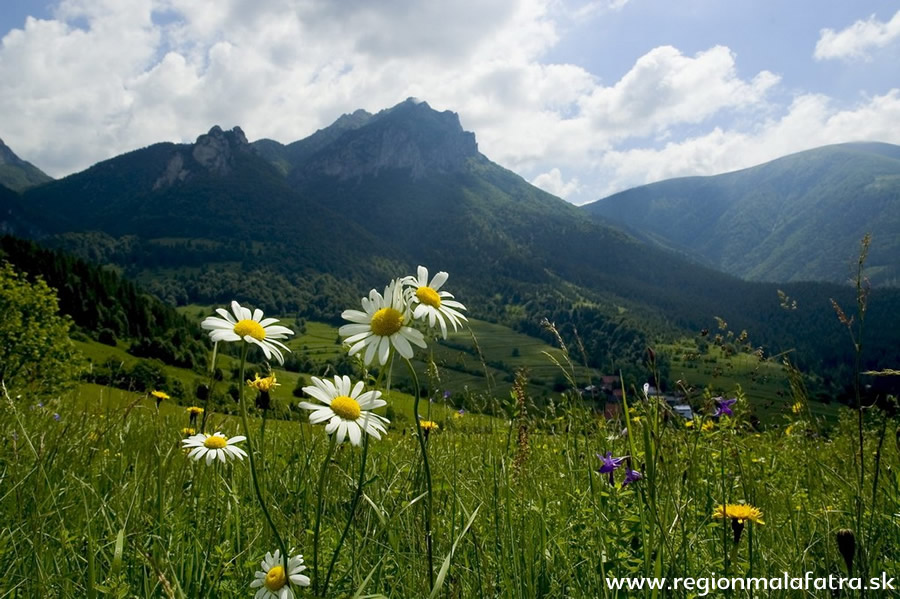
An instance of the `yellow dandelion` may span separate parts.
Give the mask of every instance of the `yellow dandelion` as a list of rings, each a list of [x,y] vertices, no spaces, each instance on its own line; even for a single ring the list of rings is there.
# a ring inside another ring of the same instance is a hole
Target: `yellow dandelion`
[[[685,427],[688,428],[693,428],[694,426],[694,421],[692,420],[687,420],[685,423]]]
[[[713,422],[708,420],[708,421],[704,422],[702,426],[701,430],[705,432],[710,431],[714,429],[714,424]]]
[[[204,408],[195,406],[186,407],[186,411],[190,416],[195,417],[204,414]]]
[[[757,508],[750,505],[742,504],[729,504],[717,506],[712,516],[717,519],[729,518],[736,521],[740,524],[749,521],[761,525],[765,524],[762,520],[763,513]]]
[[[803,407],[802,403],[798,400],[797,402],[793,404],[791,409],[794,414],[798,414],[802,411]]]
[[[167,393],[158,390],[154,390],[149,394],[155,398],[156,398],[157,402],[170,399],[170,397]]]
[[[793,424],[786,427],[784,433],[786,436],[790,436],[792,433],[793,427],[794,425]]]
[[[276,377],[274,371],[266,377],[260,378],[259,374],[255,372],[255,378],[252,380],[248,379],[247,382],[248,386],[256,389],[261,392],[269,392],[281,384],[276,382]]]
[[[181,429],[182,434],[185,436],[191,436],[196,434],[196,432],[194,428],[188,427],[186,427]]]
[[[419,424],[422,430],[428,432],[435,430],[439,430],[439,426],[436,422],[427,420],[420,420]]]

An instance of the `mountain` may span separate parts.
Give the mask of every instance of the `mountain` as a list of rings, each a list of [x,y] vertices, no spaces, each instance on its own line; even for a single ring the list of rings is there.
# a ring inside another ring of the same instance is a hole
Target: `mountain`
[[[751,168],[715,176],[672,179],[627,190],[582,207],[588,214],[622,226],[638,237],[685,254],[701,262],[745,279],[778,282],[813,280],[847,283],[864,233],[873,234],[866,274],[874,284],[900,286],[900,146],[880,143],[846,143],[797,153]]]
[[[15,191],[21,191],[27,188],[52,180],[52,178],[30,163],[21,159],[0,139],[0,184]]]
[[[457,115],[411,99],[376,114],[353,112],[304,140],[285,145],[269,140],[249,144],[241,130],[214,128],[191,144],[161,143],[98,163],[85,171],[23,192],[20,202],[35,214],[49,215],[43,227],[54,235],[43,240],[101,263],[114,263],[157,295],[172,303],[249,301],[268,311],[338,322],[341,310],[357,305],[363,292],[422,265],[451,273],[448,287],[478,316],[547,338],[539,322],[543,316],[560,325],[566,335],[579,332],[589,363],[610,370],[639,368],[648,343],[709,327],[719,315],[736,331],[747,328],[755,342],[775,351],[791,350],[799,364],[828,369],[847,362],[849,343],[828,302],[833,297],[846,307],[854,304],[850,288],[824,285],[783,286],[798,303],[797,311],[780,311],[775,285],[745,282],[643,242],[534,186],[480,154],[474,135],[462,129]],[[900,326],[882,326],[866,344],[867,360],[873,367],[900,355]],[[870,319],[896,324],[900,294],[888,294],[883,302],[873,302]]]
[[[36,237],[42,234],[40,226],[42,219],[26,210],[22,203],[22,196],[15,191],[0,184],[0,235],[15,235]]]
[[[350,114],[344,114],[328,127],[319,130],[310,136],[287,145],[268,139],[258,140],[252,144],[259,154],[271,162],[285,174],[316,152],[332,143],[345,132],[361,127],[374,116],[364,110],[360,109]]]

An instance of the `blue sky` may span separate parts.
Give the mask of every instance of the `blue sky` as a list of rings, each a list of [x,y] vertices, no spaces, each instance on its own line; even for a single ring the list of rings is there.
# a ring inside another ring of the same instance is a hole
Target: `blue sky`
[[[900,143],[900,3],[895,1],[649,0],[383,0],[251,0],[4,0],[0,21],[0,115],[0,137],[21,156],[54,176],[64,176],[108,157],[159,141],[191,141],[214,125],[243,127],[250,140],[269,137],[286,143],[304,137],[358,107],[374,112],[414,95],[437,109],[457,111],[464,127],[475,132],[482,153],[543,188],[579,204],[628,187],[675,176],[722,173],[823,144],[866,139]]]

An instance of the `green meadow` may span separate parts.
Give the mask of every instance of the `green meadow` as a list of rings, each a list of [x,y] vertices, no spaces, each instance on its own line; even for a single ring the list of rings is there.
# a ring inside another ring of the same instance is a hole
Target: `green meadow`
[[[479,320],[441,340],[422,323],[402,330],[403,314],[379,307],[359,326],[376,344],[398,330],[416,343],[412,359],[402,358],[403,345],[389,345],[386,365],[349,357],[344,339],[354,334],[320,322],[238,316],[235,321],[204,322],[203,335],[219,336],[211,366],[183,353],[181,367],[134,355],[135,345],[105,334],[103,343],[77,333],[71,342],[47,290],[10,275],[10,286],[40,311],[18,311],[5,356],[23,365],[4,387],[0,413],[0,599],[44,597],[185,598],[542,598],[746,596],[750,597],[887,596],[879,587],[900,570],[900,438],[894,397],[856,410],[809,400],[804,376],[773,360],[685,339],[648,353],[645,380],[616,379],[616,409],[586,398],[582,390],[609,374],[579,366],[578,343],[551,330],[561,347]],[[695,412],[691,422],[674,413],[663,397],[642,389],[664,367]],[[848,587],[799,590],[781,579],[808,576],[819,581],[841,580]],[[213,309],[191,305],[181,310],[196,331]],[[284,335],[289,351],[266,362],[262,350]],[[724,592],[752,578],[767,586]],[[52,377],[47,363],[70,378]],[[138,348],[163,348],[142,340]]]
[[[363,489],[347,537],[335,563],[327,597],[586,597],[641,596],[606,588],[607,576],[780,576],[782,572],[849,575],[835,539],[839,529],[852,529],[856,540],[854,574],[898,571],[900,459],[894,437],[896,424],[875,410],[865,416],[863,494],[854,463],[858,440],[854,417],[848,411],[828,436],[820,435],[808,414],[791,414],[793,430],[752,431],[743,425],[742,409],[751,398],[741,397],[733,419],[721,419],[708,430],[657,417],[655,404],[638,401],[628,429],[571,403],[562,406],[556,419],[535,419],[523,408],[513,420],[438,412],[442,427],[426,439],[433,482],[434,586],[430,586],[426,558],[422,458],[412,422],[391,426],[384,439],[370,441]],[[28,400],[5,400],[0,422],[3,446],[0,545],[0,586],[5,597],[250,597],[249,585],[263,555],[277,546],[257,505],[246,459],[208,465],[188,459],[180,444],[189,418],[181,407],[165,401],[158,407],[143,395],[88,384],[69,395],[40,406]],[[318,477],[329,446],[322,426],[252,417],[250,421],[262,486],[275,526],[311,568]],[[318,576],[323,576],[347,519],[362,451],[345,442],[333,454],[325,473]],[[748,502],[761,510],[764,524],[748,523],[738,544],[734,544],[732,525],[711,517],[717,504]],[[621,468],[610,485],[596,455],[630,456],[644,478],[623,488]],[[237,417],[211,414],[206,427],[233,436],[242,432]],[[411,398],[391,397],[391,404],[411,411]],[[801,596],[786,590],[759,596]],[[310,587],[297,594],[314,596]]]

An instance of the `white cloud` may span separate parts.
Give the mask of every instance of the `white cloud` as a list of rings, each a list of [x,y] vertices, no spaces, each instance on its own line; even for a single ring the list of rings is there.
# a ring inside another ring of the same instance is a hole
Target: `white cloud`
[[[779,77],[767,71],[762,71],[748,82],[737,77],[734,54],[727,47],[717,46],[692,57],[685,56],[673,46],[663,46],[654,49],[638,59],[633,68],[612,87],[599,87],[580,102],[582,111],[598,129],[620,138],[656,133],[674,124],[701,122],[723,109],[744,107],[756,104],[763,100],[767,91],[779,81]]]
[[[534,178],[531,183],[547,192],[562,198],[566,199],[578,191],[580,187],[579,182],[577,178],[573,178],[567,182],[563,180],[561,172],[558,168],[552,168],[549,172],[543,173]]]
[[[572,18],[577,19],[582,19],[589,18],[607,12],[622,10],[631,0],[591,0],[571,11]]]
[[[838,32],[828,28],[821,30],[819,39],[815,47],[814,56],[817,60],[832,59],[863,59],[868,58],[870,50],[888,46],[900,38],[900,11],[898,11],[889,22],[878,21],[874,14],[870,16],[868,20],[859,20],[846,28]]]
[[[583,66],[547,61],[548,52],[560,41],[559,0],[460,0],[451,8],[437,0],[350,0],[340,3],[317,0],[62,0],[49,20],[29,19],[22,29],[10,31],[0,42],[0,114],[17,116],[0,122],[0,135],[19,155],[58,177],[101,160],[157,141],[190,141],[216,124],[228,128],[239,124],[251,139],[269,137],[286,143],[302,138],[358,107],[374,112],[414,95],[437,109],[457,111],[466,130],[476,131],[481,152],[549,191],[577,203],[598,198],[610,191],[672,175],[719,172],[760,162],[803,147],[866,137],[890,141],[889,132],[900,130],[896,114],[897,92],[867,99],[855,107],[840,109],[826,97],[800,94],[790,107],[778,106],[772,98],[782,79],[769,70],[741,74],[737,55],[724,45],[689,54],[669,45],[650,49],[607,83]],[[602,7],[597,20],[625,3],[609,0],[588,5]]]
[[[810,94],[797,97],[783,116],[765,121],[752,131],[724,130],[718,127],[706,134],[667,144],[661,149],[643,148],[621,151],[611,151],[604,154],[601,167],[609,176],[607,187],[591,199],[598,199],[626,188],[674,177],[694,175],[711,175],[753,166],[792,153],[830,144],[854,141],[879,141],[900,144],[900,89],[893,89],[888,93],[868,99],[853,107],[838,110],[826,96]]]

